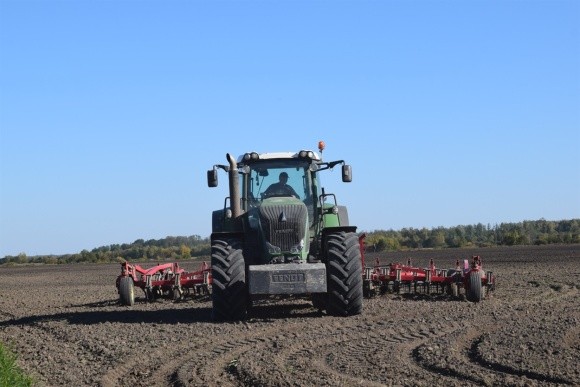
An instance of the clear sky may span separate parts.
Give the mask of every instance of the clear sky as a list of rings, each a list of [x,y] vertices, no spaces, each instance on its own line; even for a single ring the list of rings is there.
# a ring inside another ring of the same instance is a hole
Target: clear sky
[[[318,140],[326,141],[325,161],[344,159],[353,167],[353,183],[341,183],[339,167],[323,176],[324,187],[349,208],[349,219],[361,231],[513,222],[541,219],[555,220],[580,218],[580,1],[14,1],[0,0],[0,256],[74,253],[105,245],[174,236],[211,235],[211,211],[222,207],[227,191],[226,174],[220,172],[220,187],[208,189],[205,172],[215,164],[226,164],[225,153],[292,151],[316,147]]]

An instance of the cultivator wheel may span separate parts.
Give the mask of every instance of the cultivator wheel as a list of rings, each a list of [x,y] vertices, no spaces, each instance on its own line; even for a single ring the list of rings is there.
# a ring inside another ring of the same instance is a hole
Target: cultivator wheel
[[[134,285],[132,277],[121,277],[119,283],[119,293],[120,303],[123,305],[127,305],[131,306],[134,305],[135,297]]]
[[[480,271],[474,271],[469,272],[469,287],[467,293],[467,298],[469,301],[476,302],[483,300],[484,296],[484,287],[482,286],[481,273]]]

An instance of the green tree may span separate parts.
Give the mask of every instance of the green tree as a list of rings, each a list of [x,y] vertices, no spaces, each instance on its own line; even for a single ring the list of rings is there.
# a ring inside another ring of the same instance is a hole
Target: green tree
[[[442,248],[446,246],[445,236],[445,232],[441,229],[435,229],[437,230],[432,230],[430,235],[427,241],[427,247],[436,248]]]
[[[27,263],[29,262],[27,255],[23,252],[22,252],[18,255],[17,259],[17,263],[22,263],[20,264]]]
[[[191,258],[191,249],[187,246],[184,244],[183,243],[180,247],[180,255],[181,259],[187,259]]]

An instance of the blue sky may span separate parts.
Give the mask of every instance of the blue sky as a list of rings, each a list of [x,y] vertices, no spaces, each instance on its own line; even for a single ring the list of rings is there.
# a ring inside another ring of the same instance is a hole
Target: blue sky
[[[360,231],[513,222],[540,219],[554,220],[580,218],[580,1],[12,1],[0,0],[0,256],[74,253],[99,246],[182,235],[211,235],[211,211],[221,207],[227,190],[226,177],[222,172],[218,189],[207,188],[205,172],[215,164],[225,164],[225,153],[239,154],[249,151],[291,151],[316,147],[318,140],[326,141],[325,160],[343,159],[353,166],[353,183],[341,183],[339,167],[323,176],[324,187],[348,207],[350,220]]]

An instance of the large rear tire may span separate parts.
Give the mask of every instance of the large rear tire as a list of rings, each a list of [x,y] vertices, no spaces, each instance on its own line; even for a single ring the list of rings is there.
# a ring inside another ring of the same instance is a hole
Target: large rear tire
[[[327,277],[328,303],[327,310],[328,314],[338,316],[345,316],[361,314],[363,305],[363,289],[362,266],[359,239],[355,233],[349,232],[337,232],[328,235],[326,244],[327,248]]]
[[[126,305],[130,306],[134,305],[135,295],[133,278],[129,277],[121,277],[119,284],[119,297],[121,305]]]
[[[478,302],[482,300],[484,296],[484,294],[481,277],[481,271],[474,270],[469,273],[469,288],[467,294],[467,300],[474,302]]]
[[[240,242],[234,239],[228,240],[217,240],[212,241],[211,252],[212,288],[212,299],[213,303],[212,318],[217,321],[231,320],[231,321],[244,319],[247,313],[248,295],[245,273],[245,264]]]

